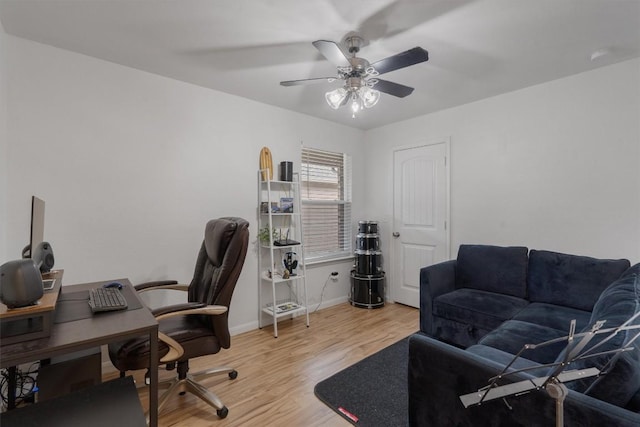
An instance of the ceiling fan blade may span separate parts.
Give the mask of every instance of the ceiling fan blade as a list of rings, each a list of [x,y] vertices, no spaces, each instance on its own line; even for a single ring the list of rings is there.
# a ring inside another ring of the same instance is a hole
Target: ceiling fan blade
[[[323,83],[332,83],[338,79],[334,77],[322,77],[318,78],[306,79],[296,80],[284,81],[280,82],[280,85],[285,86],[290,86],[310,84]]]
[[[333,64],[339,67],[350,67],[351,65],[348,59],[337,44],[335,42],[323,40],[317,40],[312,43],[320,52],[325,58]]]
[[[392,71],[420,63],[428,60],[428,52],[424,49],[420,47],[416,47],[406,51],[386,58],[370,64],[379,74],[383,74]]]
[[[376,79],[377,83],[372,88],[384,93],[398,97],[403,98],[411,94],[415,89],[404,85],[380,79]]]
[[[387,39],[417,27],[464,6],[475,0],[431,0],[427,1],[394,1],[378,10],[363,21],[358,27],[357,32],[370,42],[381,39]],[[349,9],[346,13],[342,12],[345,20],[352,20],[353,11]],[[340,4],[348,3],[342,7],[347,7],[350,2],[341,2]]]

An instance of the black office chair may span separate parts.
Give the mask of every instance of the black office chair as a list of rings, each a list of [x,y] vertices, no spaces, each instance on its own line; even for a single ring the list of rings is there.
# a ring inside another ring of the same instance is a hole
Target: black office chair
[[[161,289],[183,290],[188,292],[188,302],[152,310],[159,324],[159,361],[171,369],[177,367],[177,377],[170,381],[160,383],[159,388],[169,388],[159,399],[158,412],[175,392],[183,394],[188,390],[215,408],[220,418],[225,418],[229,411],[217,396],[196,381],[213,375],[225,373],[234,380],[238,373],[231,367],[216,368],[189,375],[188,359],[213,354],[230,347],[230,335],[228,327],[228,311],[234,289],[242,268],[248,247],[248,223],[245,219],[228,217],[209,221],[206,226],[203,243],[198,256],[191,285],[181,285],[174,281],[149,282],[135,286],[138,292]],[[124,377],[125,371],[148,368],[149,346],[148,338],[141,337],[124,342],[109,344],[109,355],[112,362]]]

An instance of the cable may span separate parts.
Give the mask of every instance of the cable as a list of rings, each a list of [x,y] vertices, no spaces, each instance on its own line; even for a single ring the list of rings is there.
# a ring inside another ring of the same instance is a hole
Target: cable
[[[323,297],[326,287],[328,283],[331,278],[331,275],[329,275],[326,280],[324,284],[321,292],[320,301],[318,304],[318,306],[313,310],[314,314],[319,308],[322,303]]]
[[[294,290],[294,283],[293,281],[288,283],[290,293],[293,297],[291,298],[295,301],[300,301],[298,300],[298,296],[296,290],[295,288]]]
[[[33,362],[25,373],[17,367],[16,369],[16,378],[15,403],[17,405],[25,401],[37,391],[35,374],[37,374],[39,367],[39,362]],[[0,393],[3,409],[6,409],[8,405],[9,379],[9,373],[7,369],[3,369],[0,374]]]

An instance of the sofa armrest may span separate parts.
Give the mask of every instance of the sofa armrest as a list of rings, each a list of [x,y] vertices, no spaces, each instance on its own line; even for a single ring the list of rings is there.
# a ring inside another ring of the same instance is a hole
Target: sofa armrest
[[[433,312],[433,300],[438,296],[455,290],[455,275],[456,259],[424,267],[420,271],[420,330],[428,335],[432,335],[435,333],[432,320]]]
[[[523,425],[532,426],[553,426],[556,420],[555,401],[544,391],[533,391],[525,395],[507,398],[510,408],[501,400],[486,402],[480,406],[464,407],[458,396],[476,391],[487,384],[489,379],[499,373],[503,366],[488,359],[433,339],[419,333],[411,337],[409,343],[408,381],[409,399],[409,425],[413,427],[446,425],[467,426]],[[564,401],[564,417],[565,425],[578,426],[640,426],[640,415],[571,390]],[[520,373],[511,376],[511,382],[531,378],[526,374]]]

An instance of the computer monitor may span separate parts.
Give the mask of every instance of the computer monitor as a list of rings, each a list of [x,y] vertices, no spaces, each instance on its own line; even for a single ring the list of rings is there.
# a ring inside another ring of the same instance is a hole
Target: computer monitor
[[[32,258],[35,250],[44,240],[44,228],[45,206],[45,202],[37,197],[32,195],[31,217],[30,232],[30,246],[29,257]]]
[[[53,253],[50,244],[44,241],[44,229],[45,207],[45,202],[36,196],[32,196],[30,231],[30,238],[29,245],[23,251],[23,257],[33,259],[38,269],[43,272],[47,272],[53,267],[54,261]],[[52,280],[46,280],[44,284],[45,290],[52,288],[54,284]]]

